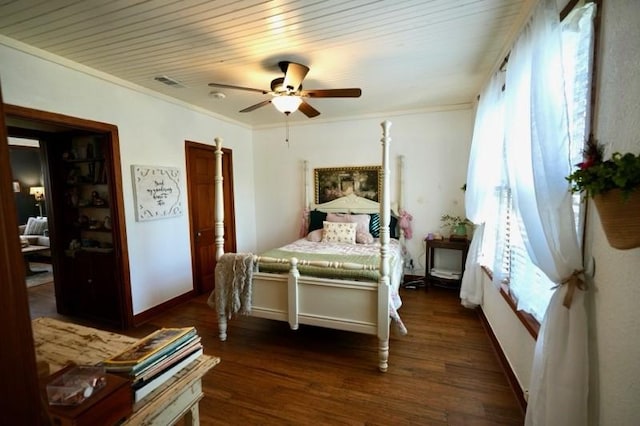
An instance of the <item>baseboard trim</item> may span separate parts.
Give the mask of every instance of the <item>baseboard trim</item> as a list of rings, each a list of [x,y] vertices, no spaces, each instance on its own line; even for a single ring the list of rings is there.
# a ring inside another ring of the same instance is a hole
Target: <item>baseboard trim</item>
[[[195,292],[192,290],[188,292],[169,300],[164,302],[138,314],[134,315],[133,320],[134,327],[137,327],[151,320],[155,317],[174,307],[186,302],[191,299],[195,296]]]
[[[523,415],[526,413],[527,403],[524,393],[500,345],[498,340],[491,327],[484,313],[481,308],[477,308],[479,319],[486,333],[490,340],[492,348],[506,377],[510,387],[515,395]]]

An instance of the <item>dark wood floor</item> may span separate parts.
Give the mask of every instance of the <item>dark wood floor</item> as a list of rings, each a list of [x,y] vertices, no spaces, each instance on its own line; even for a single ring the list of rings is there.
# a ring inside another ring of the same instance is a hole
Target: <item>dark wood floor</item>
[[[206,295],[198,297],[125,334],[140,338],[159,327],[196,325],[205,347],[205,353],[221,357],[222,362],[203,379],[205,397],[200,404],[201,425],[297,425],[304,424],[349,425],[523,425],[523,415],[492,350],[476,312],[461,307],[456,293],[449,290],[433,288],[428,290],[400,290],[404,305],[399,311],[410,333],[405,337],[393,332],[390,344],[389,372],[381,373],[377,371],[377,338],[370,336],[306,326],[292,332],[285,323],[249,317],[240,317],[230,321],[228,341],[220,342],[217,337],[217,325],[214,311],[206,305]],[[58,315],[45,306],[47,289],[51,294],[51,285],[30,289],[32,315]]]

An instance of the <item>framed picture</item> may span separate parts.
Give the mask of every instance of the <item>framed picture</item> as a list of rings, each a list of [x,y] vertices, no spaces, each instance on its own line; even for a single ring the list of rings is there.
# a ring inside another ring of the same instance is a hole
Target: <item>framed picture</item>
[[[179,169],[170,167],[150,166],[132,165],[132,175],[134,187],[134,194],[136,210],[136,221],[142,221],[174,217],[179,216],[183,213],[182,199],[182,192],[180,180],[180,173]]]
[[[364,198],[378,202],[381,189],[381,166],[358,166],[356,167],[318,168],[314,169],[315,199],[315,204],[321,204],[352,193]]]

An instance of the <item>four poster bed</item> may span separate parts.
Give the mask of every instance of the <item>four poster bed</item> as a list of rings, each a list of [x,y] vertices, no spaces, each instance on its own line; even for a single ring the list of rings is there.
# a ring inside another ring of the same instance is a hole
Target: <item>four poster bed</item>
[[[391,122],[383,121],[382,160],[379,203],[352,194],[321,204],[313,205],[312,213],[327,214],[319,229],[292,243],[257,256],[249,253],[223,254],[222,160],[221,140],[216,137],[216,197],[215,201],[216,223],[216,284],[208,303],[218,311],[219,337],[224,341],[227,337],[227,320],[235,313],[288,322],[294,331],[302,324],[375,335],[378,339],[379,370],[386,371],[388,366],[390,324],[394,320],[401,333],[407,333],[397,312],[401,303],[398,293],[403,273],[402,230],[398,239],[391,238],[389,226],[392,211],[390,203],[389,132]],[[362,231],[362,217],[366,216],[367,227],[376,215],[380,218],[379,237],[365,244],[354,242],[352,234]]]

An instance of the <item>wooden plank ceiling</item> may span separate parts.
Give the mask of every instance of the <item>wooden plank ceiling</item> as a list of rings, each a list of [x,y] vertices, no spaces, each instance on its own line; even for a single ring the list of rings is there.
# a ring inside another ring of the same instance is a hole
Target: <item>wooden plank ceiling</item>
[[[270,105],[245,114],[237,111],[267,99],[272,95],[231,89],[211,89],[207,83],[214,82],[268,90],[272,79],[283,76],[277,65],[282,60],[299,62],[311,67],[302,85],[306,89],[362,88],[362,97],[354,99],[313,99],[308,101],[322,114],[313,120],[338,119],[390,112],[420,110],[472,103],[482,85],[501,60],[530,10],[533,0],[218,0],[0,0],[0,43],[27,49],[34,47],[102,72],[252,126],[263,126],[282,122],[285,118]],[[180,83],[171,87],[156,80],[161,75]],[[311,120],[299,112],[290,115],[291,122]],[[221,92],[227,97],[218,100],[211,92]]]

